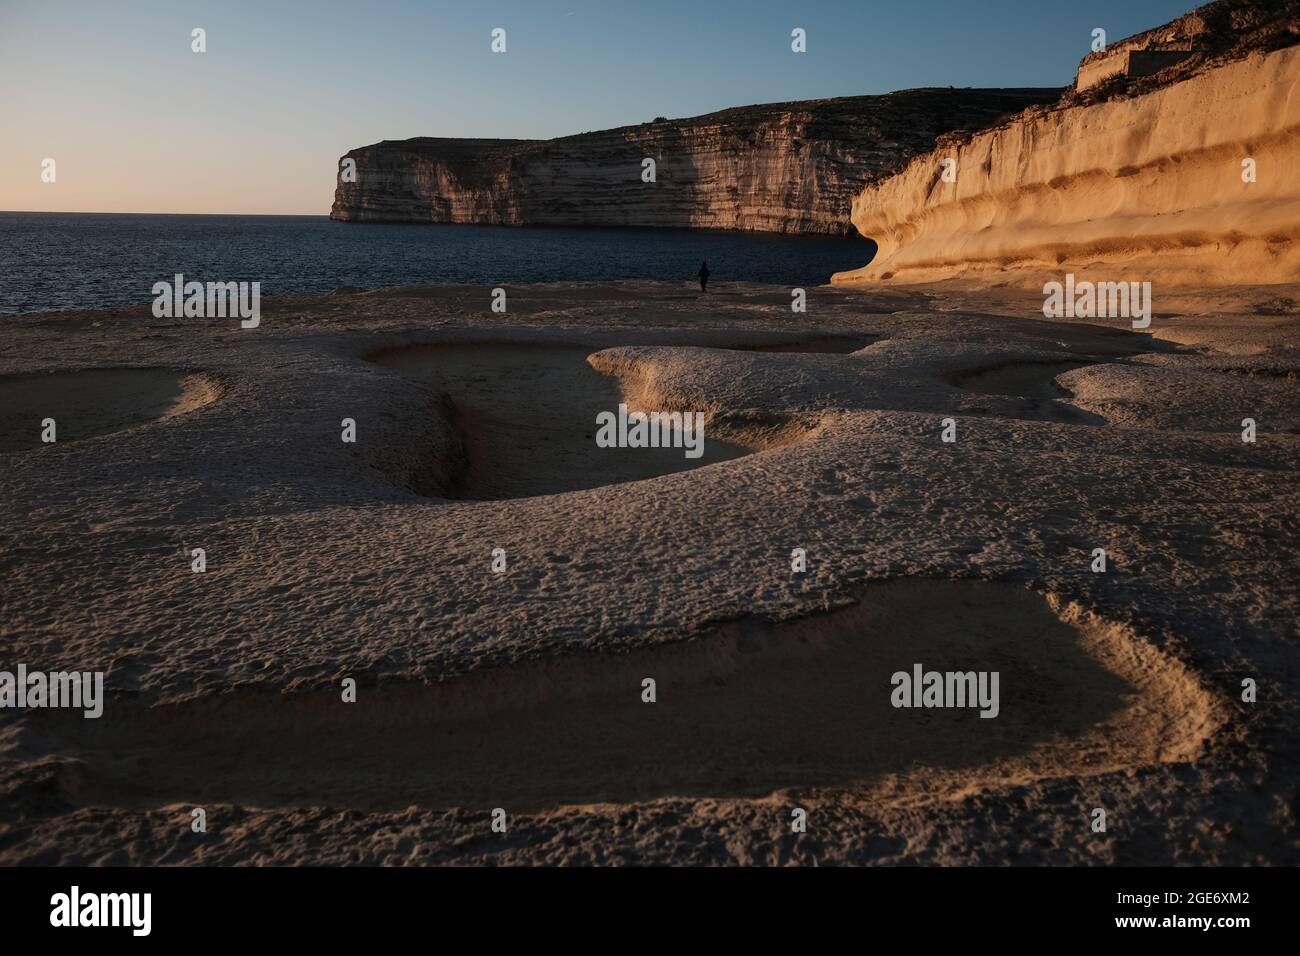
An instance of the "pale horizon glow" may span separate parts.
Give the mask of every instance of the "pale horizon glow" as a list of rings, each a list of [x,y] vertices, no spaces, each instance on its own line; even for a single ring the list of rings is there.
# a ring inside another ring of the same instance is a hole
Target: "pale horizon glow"
[[[1193,6],[1186,0],[1098,0],[1084,9],[1067,0],[801,2],[631,3],[590,0],[475,2],[248,0],[139,0],[121,8],[88,0],[0,0],[0,211],[321,216],[330,210],[338,158],[354,147],[415,136],[547,138],[759,103],[881,93],[916,87],[1065,86],[1099,26],[1113,41],[1170,20]],[[808,53],[791,54],[788,39],[794,26],[807,30]],[[490,52],[490,30],[507,29],[507,53]],[[207,31],[207,53],[191,52],[191,29]],[[57,182],[41,182],[45,158],[56,160]]]

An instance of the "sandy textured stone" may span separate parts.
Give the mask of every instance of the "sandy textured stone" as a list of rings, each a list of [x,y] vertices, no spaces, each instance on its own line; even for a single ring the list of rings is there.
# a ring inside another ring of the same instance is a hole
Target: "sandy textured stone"
[[[1042,320],[1036,295],[962,288],[811,291],[808,314],[791,319],[787,289],[724,284],[705,298],[672,284],[513,287],[510,315],[492,315],[485,289],[452,287],[268,299],[257,331],[223,320],[154,320],[146,308],[14,318],[0,374],[130,367],[179,370],[219,385],[218,398],[180,413],[0,457],[4,661],[107,670],[105,729],[46,710],[6,715],[0,727],[0,858],[7,862],[328,863],[1299,863],[1295,638],[1300,596],[1298,393],[1270,387],[1296,373],[1296,319],[1272,307],[1295,287],[1188,292],[1150,331]],[[677,474],[535,497],[464,501],[439,495],[457,443],[433,382],[366,359],[379,350],[470,341],[589,350],[573,375],[607,375],[629,399],[701,407],[720,428],[808,427],[802,438]],[[868,705],[881,669],[909,647],[983,646],[1010,676],[1032,660],[1043,678],[1006,697],[1007,719],[952,725],[960,755],[907,722],[893,735],[820,751],[835,718],[800,720],[822,686]],[[497,763],[440,762],[455,728],[473,728]],[[643,740],[597,762],[571,743],[594,722],[617,740]],[[642,669],[663,676],[662,723],[637,724]],[[1221,424],[1258,407],[1260,440],[1251,446]],[[762,662],[769,660],[807,707],[787,707]],[[810,809],[808,834],[789,832],[789,807]],[[208,808],[209,833],[190,833],[188,807]],[[1037,657],[1016,627],[1042,617]],[[511,811],[508,835],[488,831],[492,806]],[[191,573],[186,548],[207,548],[208,572]],[[339,442],[341,417],[358,419],[358,444]],[[1259,679],[1260,704],[1240,702],[1244,676]],[[790,573],[790,548],[807,548],[808,573]],[[338,699],[343,676],[359,680],[358,704]],[[1109,550],[1108,574],[1088,571],[1095,546]],[[1089,813],[1107,807],[1110,832],[1092,834]],[[508,573],[490,573],[490,550],[508,551]],[[956,419],[958,443],[939,441],[942,418]]]
[[[879,253],[863,268],[834,275],[833,282],[925,282],[960,276],[1037,287],[1070,271],[1080,279],[1152,283],[1157,296],[1171,285],[1293,281],[1300,269],[1300,185],[1291,171],[1300,152],[1300,37],[1300,3],[1228,0],[1210,5],[1150,35],[1194,35],[1205,51],[1180,65],[1131,83],[1119,76],[1081,94],[1069,93],[1057,105],[1037,107],[977,135],[955,134],[892,177],[870,184],[854,199],[852,219],[859,232],[878,243]],[[1187,23],[1218,23],[1218,33],[1188,31]],[[1133,43],[1157,42],[1145,34]]]

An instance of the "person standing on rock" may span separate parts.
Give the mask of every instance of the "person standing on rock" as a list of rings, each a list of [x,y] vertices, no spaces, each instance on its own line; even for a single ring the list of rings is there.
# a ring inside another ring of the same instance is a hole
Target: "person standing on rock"
[[[707,284],[710,273],[707,266],[707,261],[702,261],[700,268],[698,272],[698,276],[702,292],[707,292]]]

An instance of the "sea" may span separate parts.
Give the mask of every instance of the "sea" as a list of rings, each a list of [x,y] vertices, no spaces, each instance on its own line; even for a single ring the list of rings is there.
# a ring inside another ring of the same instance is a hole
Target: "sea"
[[[645,279],[692,282],[703,259],[707,261],[713,283],[744,281],[809,287],[826,283],[833,272],[865,266],[875,252],[875,244],[859,237],[790,236],[736,231],[631,228],[584,228],[414,224],[389,225],[334,222],[323,216],[265,216],[0,212],[0,315],[151,303],[153,284],[183,273],[187,281],[260,281],[262,294],[327,291],[346,286],[368,289],[399,285],[439,283],[510,283],[596,280]]]

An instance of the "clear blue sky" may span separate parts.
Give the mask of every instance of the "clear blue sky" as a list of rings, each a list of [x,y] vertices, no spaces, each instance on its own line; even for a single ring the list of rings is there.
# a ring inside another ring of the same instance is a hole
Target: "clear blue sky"
[[[748,0],[744,2],[584,0],[489,2],[290,0],[0,0],[0,209],[325,214],[332,198],[337,158],[355,145],[419,135],[541,138],[762,102],[876,93],[921,86],[1050,86],[1067,84],[1098,26],[1112,41],[1167,21],[1191,8],[1186,0],[1007,0]],[[490,52],[490,30],[507,29],[507,54]],[[790,52],[790,30],[807,30],[808,53]],[[41,162],[47,156],[57,161],[57,182],[40,182]],[[190,52],[192,28],[207,30],[207,53]]]

